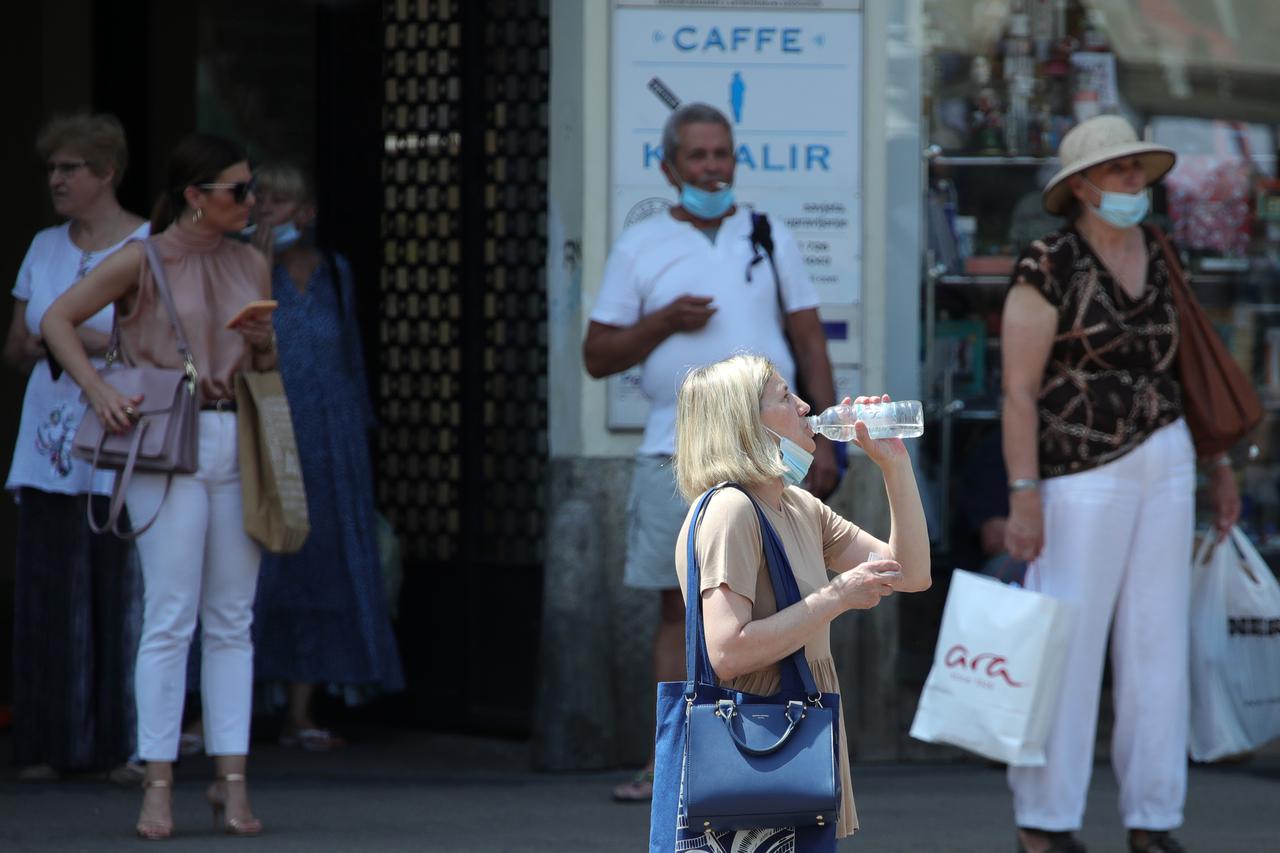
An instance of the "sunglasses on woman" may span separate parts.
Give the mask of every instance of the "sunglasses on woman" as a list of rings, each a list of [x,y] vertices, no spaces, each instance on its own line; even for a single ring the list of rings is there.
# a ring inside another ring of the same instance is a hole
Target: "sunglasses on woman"
[[[254,192],[256,188],[254,180],[242,182],[219,182],[201,183],[196,185],[198,188],[206,190],[219,189],[226,189],[231,191],[235,202],[238,204],[242,204],[250,193]]]

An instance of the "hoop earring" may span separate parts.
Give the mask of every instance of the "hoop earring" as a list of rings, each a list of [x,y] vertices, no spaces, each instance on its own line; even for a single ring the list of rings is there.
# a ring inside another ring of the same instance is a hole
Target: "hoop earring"
[[[197,207],[194,212],[192,216],[192,223],[197,224],[201,222],[203,218],[203,209],[198,207]]]

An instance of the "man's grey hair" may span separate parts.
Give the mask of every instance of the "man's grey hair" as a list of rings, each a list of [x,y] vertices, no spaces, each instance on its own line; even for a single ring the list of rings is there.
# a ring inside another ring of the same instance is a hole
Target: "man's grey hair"
[[[728,130],[732,139],[732,127],[728,119],[721,111],[710,105],[704,103],[692,102],[681,106],[671,113],[664,125],[662,133],[662,154],[664,162],[674,165],[679,142],[679,133],[684,126],[694,123],[711,123],[720,124]]]

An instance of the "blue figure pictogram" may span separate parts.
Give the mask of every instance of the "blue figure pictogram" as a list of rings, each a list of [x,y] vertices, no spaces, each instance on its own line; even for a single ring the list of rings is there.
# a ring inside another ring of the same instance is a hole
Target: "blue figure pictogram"
[[[742,120],[742,114],[744,102],[745,89],[746,87],[740,71],[735,71],[733,75],[730,87],[730,102],[735,124],[740,124]]]

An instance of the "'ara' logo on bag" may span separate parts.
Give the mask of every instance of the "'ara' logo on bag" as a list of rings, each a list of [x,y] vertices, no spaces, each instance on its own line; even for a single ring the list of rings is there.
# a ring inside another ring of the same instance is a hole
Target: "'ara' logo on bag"
[[[986,677],[993,679],[1000,677],[1011,687],[1023,687],[1024,683],[1012,680],[1006,668],[1007,659],[1003,656],[985,652],[970,657],[968,649],[960,644],[956,644],[947,651],[944,660],[945,665],[950,668],[960,668],[979,673],[979,668],[983,666]]]

